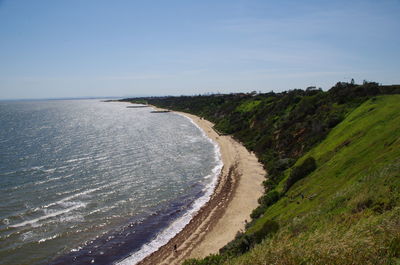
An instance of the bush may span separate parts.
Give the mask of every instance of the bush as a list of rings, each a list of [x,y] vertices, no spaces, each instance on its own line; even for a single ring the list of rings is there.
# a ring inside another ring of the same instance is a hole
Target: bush
[[[264,180],[262,184],[263,184],[265,190],[271,190],[275,188],[277,184],[273,181],[273,179],[269,177],[270,178],[266,178],[268,179]]]
[[[329,114],[325,122],[326,122],[326,126],[329,128],[333,128],[343,120],[344,118],[342,114],[337,112],[332,112],[334,113]]]
[[[265,238],[277,232],[279,228],[279,224],[276,221],[272,220],[266,220],[261,229],[255,232],[252,237],[253,244],[257,244],[259,243]]]
[[[272,191],[271,191],[266,194],[259,199],[259,203],[264,206],[267,207],[273,204],[277,201],[279,200],[280,196],[279,192],[278,192],[274,190]]]
[[[258,207],[254,209],[250,215],[250,216],[252,219],[256,219],[260,217],[265,211],[266,208],[262,205],[259,205]]]
[[[299,180],[305,177],[315,170],[316,168],[316,162],[314,158],[312,157],[308,157],[302,164],[296,167],[294,167],[291,173],[286,182],[285,191],[285,192],[289,190],[291,186],[292,186]]]
[[[250,250],[250,249],[253,244],[253,240],[251,236],[244,234],[240,234],[240,235],[226,245],[222,248],[220,250],[220,254],[224,254],[230,256],[238,256]]]
[[[252,234],[238,234],[234,240],[230,242],[219,250],[221,255],[230,256],[238,256],[243,254],[251,249],[254,245],[259,243],[265,238],[273,234],[278,231],[279,225],[276,221],[270,220],[266,220],[266,221],[261,228]],[[186,265],[191,265],[190,263]],[[197,265],[196,263],[192,265]]]
[[[224,260],[225,262],[226,257],[221,255],[216,254],[212,254],[202,259],[190,259],[186,260],[181,264],[184,265],[218,265],[223,264]]]
[[[274,190],[272,191],[271,191],[261,197],[260,197],[258,201],[261,204],[255,209],[254,209],[250,215],[250,216],[252,219],[256,219],[262,215],[265,212],[266,208],[272,205],[277,201],[280,199],[280,193]]]

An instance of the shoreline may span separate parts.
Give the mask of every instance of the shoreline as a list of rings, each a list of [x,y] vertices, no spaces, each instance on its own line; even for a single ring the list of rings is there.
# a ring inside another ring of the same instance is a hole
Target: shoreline
[[[232,240],[239,231],[244,231],[246,222],[250,220],[250,214],[258,205],[257,199],[263,194],[262,180],[264,181],[265,172],[255,155],[247,151],[245,147],[236,141],[230,136],[220,136],[213,128],[213,123],[191,114],[174,111],[177,115],[182,115],[188,118],[204,132],[206,136],[219,146],[223,166],[213,193],[208,201],[196,214],[186,226],[167,243],[151,254],[136,264],[143,265],[152,264],[180,264],[185,260],[189,258],[201,258],[211,254],[218,253],[219,249]],[[149,106],[158,110],[164,110],[153,106]],[[173,251],[175,246],[177,246],[177,250]]]

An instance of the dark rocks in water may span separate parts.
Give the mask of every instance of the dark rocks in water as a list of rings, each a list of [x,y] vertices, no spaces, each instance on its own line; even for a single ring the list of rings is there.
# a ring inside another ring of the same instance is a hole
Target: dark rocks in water
[[[171,111],[168,110],[161,110],[157,111],[151,111],[151,113],[167,113]]]
[[[140,105],[138,106],[128,106],[125,108],[145,108],[150,106],[144,105]]]

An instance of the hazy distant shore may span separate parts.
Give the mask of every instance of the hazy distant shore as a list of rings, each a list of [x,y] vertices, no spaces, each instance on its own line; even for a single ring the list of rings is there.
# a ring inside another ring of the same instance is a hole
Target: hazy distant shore
[[[250,221],[250,214],[252,210],[256,208],[258,204],[257,200],[263,193],[262,182],[264,179],[265,172],[262,166],[258,161],[254,154],[248,152],[246,148],[229,136],[220,136],[213,129],[213,124],[208,121],[187,113],[175,112],[189,118],[199,126],[207,135],[211,139],[219,145],[224,166],[219,177],[218,183],[210,200],[197,214],[184,229],[166,244],[143,260],[139,264],[181,264],[185,259],[203,257],[212,253],[218,253],[218,250],[234,238],[237,232],[244,229],[246,221]],[[178,248],[174,252],[174,246]]]

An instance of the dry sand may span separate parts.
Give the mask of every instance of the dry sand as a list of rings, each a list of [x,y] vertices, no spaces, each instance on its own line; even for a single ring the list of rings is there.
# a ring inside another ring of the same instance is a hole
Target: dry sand
[[[258,205],[257,200],[263,194],[262,182],[266,173],[254,154],[248,152],[246,148],[235,140],[230,136],[220,136],[213,129],[213,124],[208,121],[187,113],[179,113],[188,117],[201,127],[209,137],[219,145],[224,166],[221,173],[217,186],[210,200],[197,214],[186,227],[165,245],[139,263],[140,265],[149,264],[153,265],[158,264],[168,265],[181,264],[185,259],[192,258],[201,258],[213,253],[218,253],[219,249],[233,239],[238,231],[244,230],[246,221],[250,221],[250,214]],[[176,244],[178,251],[173,251]]]

